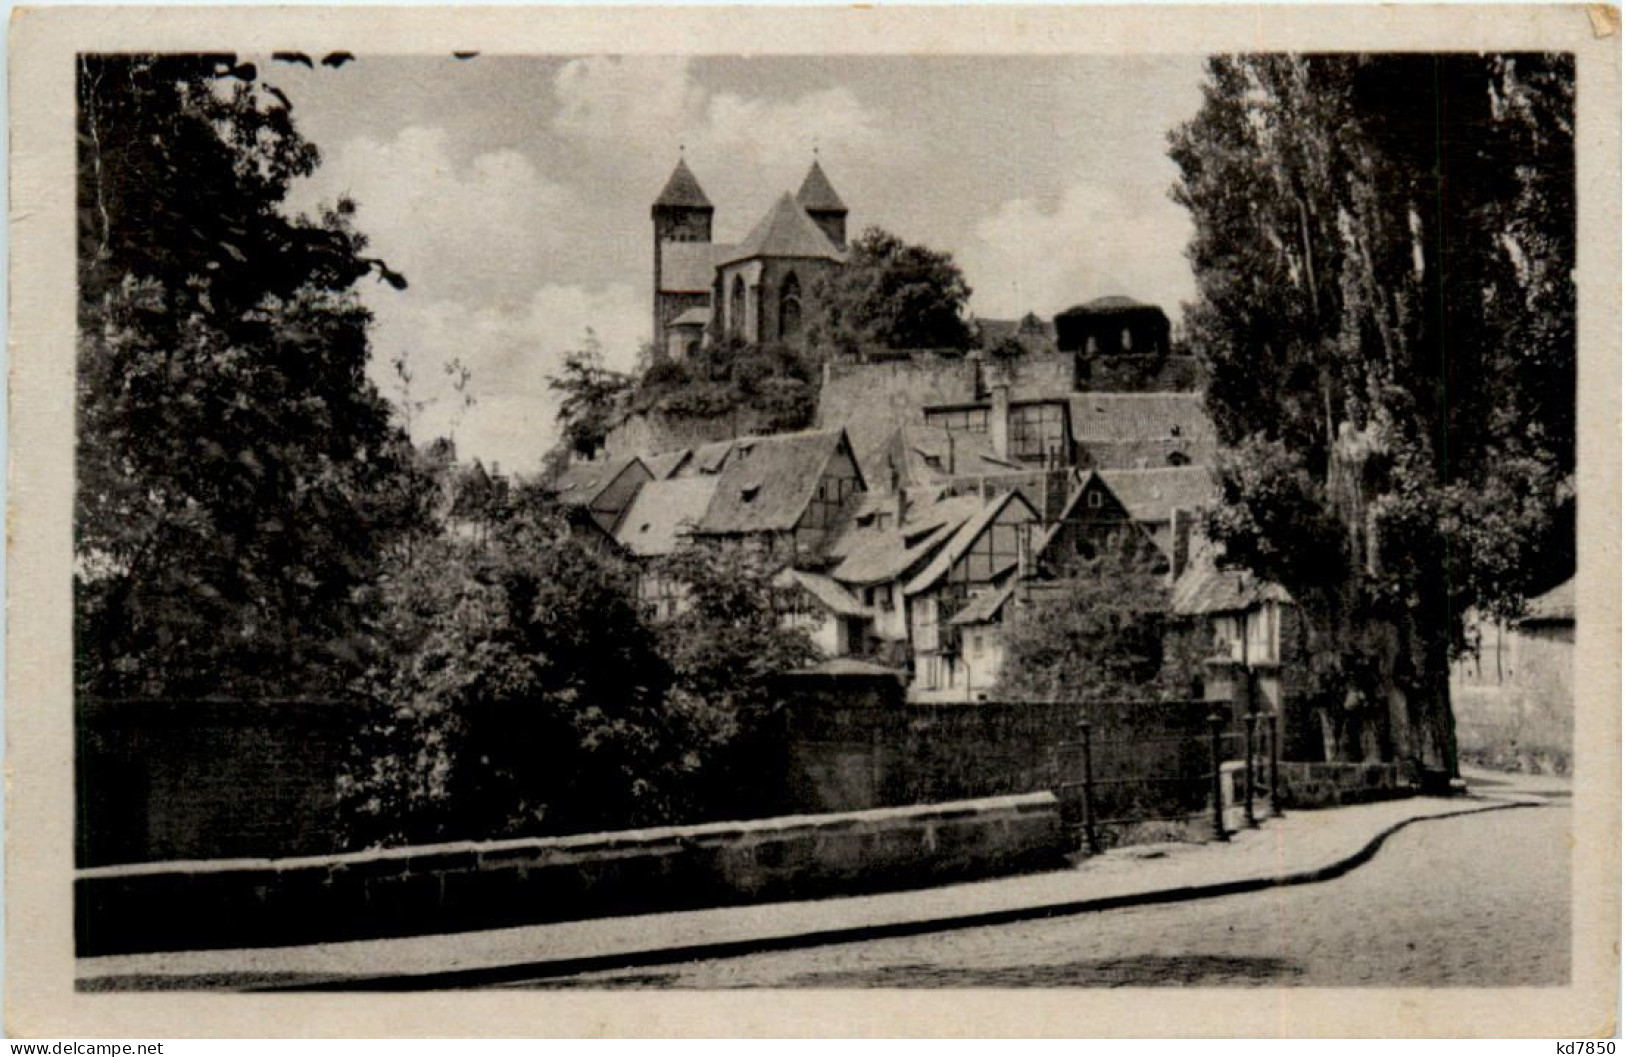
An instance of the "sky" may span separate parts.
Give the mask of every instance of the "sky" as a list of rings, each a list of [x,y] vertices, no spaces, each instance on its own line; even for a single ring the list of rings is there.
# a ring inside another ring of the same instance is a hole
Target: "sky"
[[[416,439],[452,434],[461,455],[518,472],[534,471],[557,435],[557,401],[546,381],[592,329],[610,367],[630,369],[650,327],[652,236],[649,208],[682,151],[715,207],[714,238],[738,240],[782,193],[797,189],[815,153],[850,210],[849,233],[873,224],[952,255],[967,275],[974,314],[1010,319],[1030,309],[1043,317],[1095,297],[1120,293],[1162,305],[1176,322],[1195,286],[1183,253],[1192,233],[1187,213],[1168,197],[1177,173],[1166,156],[1167,134],[1200,106],[1200,57],[513,57],[362,57],[338,69],[261,62],[266,77],[292,100],[295,123],[323,154],[319,170],[293,190],[288,208],[302,212],[350,195],[372,250],[410,280],[405,292],[368,281],[362,295],[375,316],[372,374],[387,394],[404,399],[390,363],[409,364]],[[457,398],[444,367],[454,360],[470,370],[471,407]]]

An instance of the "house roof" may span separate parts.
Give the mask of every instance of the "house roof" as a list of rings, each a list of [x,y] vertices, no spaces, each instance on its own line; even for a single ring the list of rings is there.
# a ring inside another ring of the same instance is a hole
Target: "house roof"
[[[1217,551],[1214,545],[1203,540],[1194,545],[1190,564],[1175,582],[1170,599],[1170,607],[1176,615],[1197,616],[1244,611],[1267,601],[1291,602],[1290,594],[1278,585],[1263,581],[1246,570],[1222,570],[1217,567]]]
[[[733,441],[713,441],[708,444],[702,444],[694,449],[694,458],[681,468],[692,473],[719,473],[733,448]]]
[[[952,568],[954,564],[998,516],[1009,503],[1018,502],[1038,521],[1038,513],[1019,492],[1012,491],[988,500],[976,514],[963,523],[923,570],[904,586],[905,595],[915,595],[932,587]]]
[[[649,481],[640,487],[617,527],[614,537],[628,552],[637,557],[663,556],[674,552],[690,534],[703,517],[714,493],[718,480],[714,475]]]
[[[1572,623],[1575,619],[1574,579],[1571,579],[1528,602],[1525,614],[1519,623]]]
[[[716,270],[737,248],[729,244],[693,242],[666,242],[661,245],[660,293],[710,293],[714,283]]]
[[[1160,311],[1158,306],[1143,302],[1121,295],[1110,295],[1094,299],[1083,304],[1071,307],[1060,315],[1069,316],[1091,314],[1106,314],[1144,310],[1148,309]]]
[[[907,511],[903,525],[883,528],[855,525],[848,526],[831,545],[830,552],[840,560],[829,574],[838,581],[859,586],[900,580],[937,550],[968,519],[974,516],[984,505],[974,494],[936,499],[917,500]],[[894,497],[871,493],[875,498],[873,505],[894,501]]]
[[[731,443],[733,452],[717,475],[717,490],[698,529],[703,534],[730,534],[788,530],[795,527],[807,507],[831,458],[845,441],[844,429],[833,429],[742,438]]]
[[[1112,442],[1177,439],[1189,442],[1215,443],[1217,433],[1207,415],[1201,393],[1126,393],[1086,392],[1072,395],[1070,399],[1073,436],[1082,443],[1094,440]]]
[[[980,592],[972,596],[968,604],[950,618],[946,623],[958,626],[991,622],[1013,595],[1018,581],[1013,577],[1003,586],[991,591]]]
[[[819,162],[815,159],[805,178],[801,187],[796,196],[796,201],[807,211],[839,212],[846,213],[847,209],[828,179]]]
[[[842,253],[789,194],[784,193],[741,243],[732,249],[720,263],[729,263],[763,257],[815,258],[837,260],[845,260]]]
[[[870,615],[869,610],[847,591],[844,587],[827,576],[802,570],[785,569],[777,581],[781,587],[797,586],[803,589],[836,615],[846,617],[866,617]]]
[[[691,453],[687,448],[642,457],[644,463],[653,475],[655,480],[664,480],[673,476],[689,457]]]
[[[673,327],[682,326],[704,326],[709,323],[712,315],[711,310],[705,307],[695,307],[685,311],[670,321],[668,325]]]
[[[635,462],[646,471],[637,455],[600,461],[576,462],[569,465],[548,483],[547,488],[561,504],[572,506],[590,505],[600,494]]]
[[[711,208],[711,203],[703,191],[697,179],[687,165],[685,159],[679,158],[676,166],[660,194],[654,202],[655,207]]]
[[[1168,520],[1175,509],[1196,509],[1210,505],[1218,496],[1218,486],[1210,469],[1199,465],[1127,470],[1099,470],[1097,475],[1136,520],[1144,522]]]
[[[988,437],[929,426],[907,425],[898,428],[887,450],[895,459],[900,478],[907,484],[920,485],[934,483],[953,476],[975,476],[1023,470],[1022,464],[998,458]]]

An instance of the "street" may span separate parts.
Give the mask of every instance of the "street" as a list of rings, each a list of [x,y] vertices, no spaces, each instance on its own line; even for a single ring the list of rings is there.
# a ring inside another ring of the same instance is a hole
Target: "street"
[[[1412,824],[1389,839],[1371,862],[1336,880],[1250,894],[965,930],[521,983],[521,987],[611,988],[1086,987],[1227,985],[1382,986],[1535,986],[1564,984],[1569,980],[1570,920],[1569,842],[1572,812],[1567,802]]]

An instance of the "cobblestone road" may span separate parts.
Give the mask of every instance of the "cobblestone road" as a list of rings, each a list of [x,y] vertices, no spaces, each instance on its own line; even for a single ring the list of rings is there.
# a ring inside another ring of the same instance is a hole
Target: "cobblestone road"
[[[1414,824],[1389,839],[1373,861],[1334,881],[1237,896],[902,938],[544,981],[521,986],[666,988],[805,987],[1046,987],[1196,985],[1415,986],[1533,986],[1566,984],[1569,974],[1570,885],[1568,863],[1571,811],[1565,803]]]

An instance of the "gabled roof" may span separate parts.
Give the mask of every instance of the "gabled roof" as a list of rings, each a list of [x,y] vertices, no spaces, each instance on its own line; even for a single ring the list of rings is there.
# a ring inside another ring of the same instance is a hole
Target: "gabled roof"
[[[980,592],[972,596],[968,604],[946,621],[951,625],[961,626],[989,622],[996,618],[999,612],[1013,595],[1018,582],[1013,576],[1005,585],[990,591]]]
[[[680,158],[666,184],[654,203],[655,207],[710,208],[711,204],[693,173],[687,166],[685,159]]]
[[[650,480],[639,489],[616,528],[615,539],[634,557],[652,557],[668,555],[677,550],[703,517],[715,491],[718,478],[710,476]]]
[[[717,477],[717,490],[698,529],[703,534],[733,534],[788,530],[794,528],[806,510],[831,459],[846,441],[844,430],[834,429],[742,438],[732,442],[732,452]]]
[[[572,463],[550,481],[546,487],[561,504],[569,506],[588,506],[633,464],[648,472],[637,455],[602,461]]]
[[[1170,607],[1175,614],[1183,616],[1203,616],[1221,613],[1245,611],[1268,601],[1288,603],[1291,597],[1281,586],[1261,581],[1251,573],[1243,570],[1219,570],[1208,560],[1194,563],[1177,579],[1171,595]]]
[[[886,455],[892,459],[901,481],[909,485],[927,485],[955,476],[976,476],[1024,470],[1022,463],[998,458],[987,436],[951,431],[937,426],[907,425],[899,428],[886,447]]]
[[[687,448],[642,457],[644,463],[653,475],[655,480],[664,480],[673,476],[689,458],[691,453]]]
[[[710,442],[693,449],[692,459],[681,468],[685,474],[704,474],[713,475],[719,472],[725,464],[734,447],[734,439]]]
[[[908,508],[903,526],[891,525],[885,528],[851,524],[833,542],[829,552],[840,560],[829,574],[838,581],[859,586],[890,582],[901,579],[926,560],[967,520],[976,515],[984,503],[975,495],[964,495],[937,499],[918,499]],[[896,497],[871,493],[876,508]]]
[[[904,587],[905,595],[915,595],[935,585],[993,522],[1009,503],[1019,503],[1031,514],[1033,522],[1039,519],[1038,513],[1019,492],[1012,491],[988,500],[977,514],[963,523],[927,566]]]
[[[786,569],[774,581],[780,587],[800,587],[810,594],[835,615],[846,617],[866,617],[871,615],[868,609],[849,593],[843,586],[826,576],[802,570]]]
[[[758,258],[806,258],[844,260],[844,256],[795,200],[786,192],[751,231],[742,243],[735,247],[721,264]]]
[[[1218,484],[1209,468],[1198,466],[1184,466],[1133,470],[1099,470],[1098,476],[1137,521],[1167,521],[1175,509],[1193,510],[1211,505],[1218,498]]]
[[[661,269],[659,279],[660,293],[710,293],[713,288],[716,270],[737,248],[728,244],[693,242],[664,242],[661,247]]]
[[[816,158],[805,178],[801,187],[796,196],[796,200],[807,212],[847,212],[847,208],[836,192]]]

